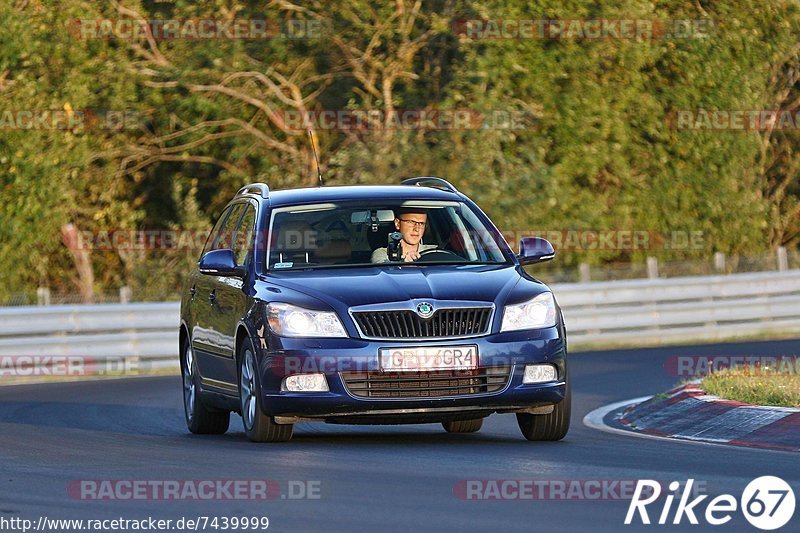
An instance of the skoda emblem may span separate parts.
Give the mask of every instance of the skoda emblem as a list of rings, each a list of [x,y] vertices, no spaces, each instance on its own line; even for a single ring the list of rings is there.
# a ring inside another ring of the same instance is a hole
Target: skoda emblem
[[[433,314],[434,310],[433,306],[427,302],[420,302],[416,307],[416,311],[419,316],[424,319],[430,318]]]

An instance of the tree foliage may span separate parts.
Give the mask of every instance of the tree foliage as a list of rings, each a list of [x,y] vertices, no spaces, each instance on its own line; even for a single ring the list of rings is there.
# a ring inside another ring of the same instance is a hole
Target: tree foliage
[[[138,297],[160,299],[172,296],[198,250],[174,249],[156,253],[126,249],[89,249],[90,274],[79,268],[81,259],[63,242],[67,225],[91,233],[120,229],[184,229],[206,232],[229,197],[245,182],[266,181],[274,188],[314,185],[316,171],[305,129],[288,125],[286,117],[329,110],[380,111],[383,118],[404,110],[469,110],[486,119],[508,112],[520,120],[515,128],[488,121],[489,127],[450,128],[432,127],[392,128],[375,121],[372,128],[314,128],[314,137],[321,149],[321,167],[329,184],[392,183],[412,175],[442,175],[479,202],[502,230],[635,229],[667,234],[675,230],[704,232],[703,250],[607,250],[589,255],[573,251],[560,255],[564,263],[639,260],[656,253],[667,259],[721,252],[751,254],[800,243],[800,128],[759,128],[751,131],[676,128],[674,117],[681,110],[800,110],[800,7],[794,1],[731,2],[411,0],[378,3],[360,0],[254,2],[250,0],[116,0],[108,3],[85,0],[13,0],[0,6],[3,34],[0,49],[0,111],[41,110],[95,114],[99,119],[74,127],[32,129],[0,127],[0,299],[44,285],[61,292],[105,292],[132,285]],[[626,39],[475,39],[458,30],[460,20],[625,19],[708,22],[711,30],[688,36]],[[268,19],[272,28],[297,26],[311,33],[300,38],[234,39],[87,38],[76,32],[81,20],[121,20],[137,21],[173,19]],[[108,111],[125,115],[124,128],[108,122]]]

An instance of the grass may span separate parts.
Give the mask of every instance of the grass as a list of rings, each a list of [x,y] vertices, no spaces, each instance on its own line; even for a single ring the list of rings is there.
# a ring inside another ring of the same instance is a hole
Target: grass
[[[800,374],[794,373],[782,373],[775,370],[763,367],[744,366],[735,368],[721,369],[707,376],[700,385],[707,393],[727,399],[755,405],[760,405],[790,407],[800,407]]]

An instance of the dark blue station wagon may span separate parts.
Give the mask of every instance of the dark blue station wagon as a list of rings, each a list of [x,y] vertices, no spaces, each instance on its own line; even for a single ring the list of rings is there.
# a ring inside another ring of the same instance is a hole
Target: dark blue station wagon
[[[181,303],[180,348],[186,422],[191,433],[226,433],[232,411],[241,415],[247,437],[253,441],[288,441],[297,421],[361,424],[441,423],[449,433],[478,432],[484,418],[493,413],[515,413],[521,432],[529,440],[561,440],[569,430],[571,398],[566,356],[566,331],[561,311],[550,289],[526,273],[522,266],[553,259],[553,248],[545,239],[524,238],[516,255],[491,221],[471,200],[441,178],[413,178],[394,186],[351,186],[272,191],[261,182],[243,187],[224,209],[205,245],[196,270],[191,273]]]

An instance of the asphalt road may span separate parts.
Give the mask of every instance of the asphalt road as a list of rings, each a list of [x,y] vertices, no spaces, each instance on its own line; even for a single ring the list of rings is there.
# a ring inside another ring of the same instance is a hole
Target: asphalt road
[[[582,419],[589,411],[606,404],[666,390],[680,380],[663,369],[666,358],[676,355],[800,355],[800,340],[582,353],[571,354],[574,401],[571,432],[563,442],[530,444],[521,437],[513,415],[490,416],[479,434],[449,435],[438,425],[390,426],[345,426],[298,423],[293,441],[283,444],[252,444],[244,437],[239,417],[235,415],[230,432],[223,436],[193,436],[187,432],[183,418],[180,378],[167,377],[0,387],[0,520],[52,518],[116,519],[268,516],[271,531],[601,531],[675,529],[656,526],[624,527],[623,522],[630,500],[481,501],[460,499],[453,490],[464,480],[634,480],[647,478],[665,481],[695,479],[712,496],[729,492],[737,498],[750,480],[763,475],[778,475],[790,483],[800,498],[800,458],[797,454],[644,439],[605,433],[583,426]],[[81,480],[247,480],[266,479],[277,481],[281,494],[267,501],[179,501],[169,500],[102,501],[81,499],[73,489]],[[705,525],[679,528],[694,531],[714,529],[756,531],[738,512],[728,525],[715,528]],[[314,499],[291,499],[289,484],[320,491]],[[785,530],[799,530],[800,509]],[[657,520],[661,506],[650,513]]]

